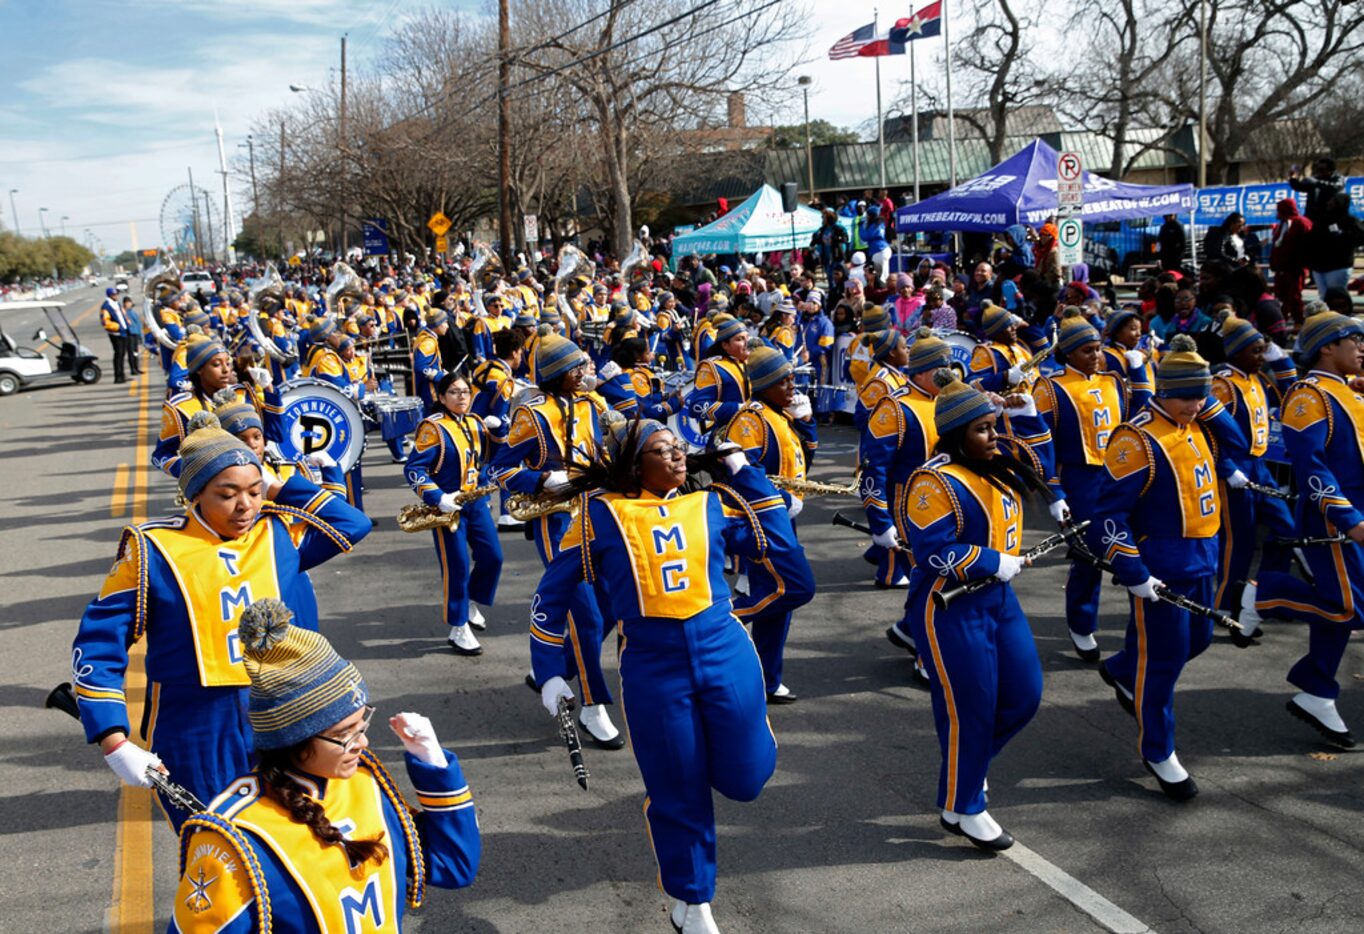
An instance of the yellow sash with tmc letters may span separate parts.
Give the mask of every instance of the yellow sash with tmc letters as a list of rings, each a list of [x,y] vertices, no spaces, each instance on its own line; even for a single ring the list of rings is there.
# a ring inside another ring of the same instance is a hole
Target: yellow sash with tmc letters
[[[698,614],[715,602],[710,585],[709,564],[708,493],[698,492],[664,500],[645,493],[635,499],[612,493],[603,497],[619,530],[630,557],[641,615],[673,619],[686,619]]]

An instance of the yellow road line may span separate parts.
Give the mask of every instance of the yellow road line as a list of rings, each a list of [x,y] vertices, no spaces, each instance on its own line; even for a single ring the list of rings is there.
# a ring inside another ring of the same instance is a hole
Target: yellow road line
[[[150,790],[125,786],[121,787],[115,850],[112,902],[108,915],[108,929],[119,934],[154,934],[154,907],[152,847],[152,802]],[[144,378],[139,381],[136,445],[132,470],[131,523],[140,524],[147,520],[147,493],[150,444],[149,391],[150,379]],[[141,724],[145,700],[145,640],[130,648],[125,684],[130,725]],[[123,476],[124,468],[121,464],[118,476]]]
[[[121,463],[117,466],[110,503],[110,516],[114,518],[122,517],[126,511],[127,500],[128,467],[127,463]]]

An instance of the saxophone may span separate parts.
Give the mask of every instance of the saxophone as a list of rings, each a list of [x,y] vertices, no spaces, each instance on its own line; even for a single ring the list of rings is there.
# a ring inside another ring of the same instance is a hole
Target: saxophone
[[[855,475],[852,482],[846,485],[803,479],[788,478],[778,475],[771,475],[767,477],[774,487],[786,491],[802,498],[825,495],[860,498],[860,475]]]
[[[569,500],[564,500],[554,493],[542,493],[538,495],[528,494],[514,494],[506,500],[506,510],[517,522],[528,522],[560,511],[571,515],[576,513],[578,500],[576,496]]]
[[[447,513],[441,512],[437,506],[432,506],[425,503],[417,503],[403,506],[397,516],[397,523],[402,532],[413,533],[441,527],[453,530],[459,525],[460,512]],[[461,505],[495,492],[499,489],[496,483],[457,493],[454,502]]]

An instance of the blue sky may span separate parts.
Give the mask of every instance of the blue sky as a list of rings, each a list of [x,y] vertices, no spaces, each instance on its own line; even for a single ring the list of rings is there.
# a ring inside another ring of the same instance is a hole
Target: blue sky
[[[403,18],[430,5],[430,0],[179,0],[0,0],[0,193],[4,228],[13,227],[7,191],[15,187],[20,229],[26,235],[38,234],[39,208],[46,206],[48,230],[59,232],[65,214],[67,234],[82,240],[89,229],[110,253],[133,247],[133,224],[140,249],[161,245],[158,218],[163,197],[193,169],[196,186],[221,192],[214,128],[215,107],[222,126],[229,165],[237,158],[254,116],[289,102],[288,84],[324,87],[335,78],[341,34],[349,33],[350,67],[363,69],[383,53],[384,39]],[[852,126],[874,117],[872,61],[828,62],[824,51],[843,34],[871,19],[872,0],[812,0],[811,41],[799,69],[815,77],[810,116]],[[885,101],[896,96],[895,77],[905,59],[886,59]],[[488,0],[445,0],[442,4],[484,13],[494,9]],[[234,212],[240,215],[249,203],[249,185],[233,184]],[[751,102],[754,117],[762,102]]]

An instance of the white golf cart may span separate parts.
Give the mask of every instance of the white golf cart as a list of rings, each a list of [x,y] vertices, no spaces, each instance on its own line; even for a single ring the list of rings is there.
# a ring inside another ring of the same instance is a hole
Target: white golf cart
[[[23,388],[71,380],[78,383],[93,384],[101,379],[101,370],[97,362],[98,357],[86,346],[82,344],[64,313],[65,302],[41,301],[0,302],[0,396],[8,396]],[[47,329],[39,328],[31,339],[40,343],[35,347],[21,347],[5,329],[5,322],[16,317],[18,312],[30,312],[36,309],[42,309],[55,338],[49,336]],[[55,362],[42,349],[49,345],[57,349]]]

